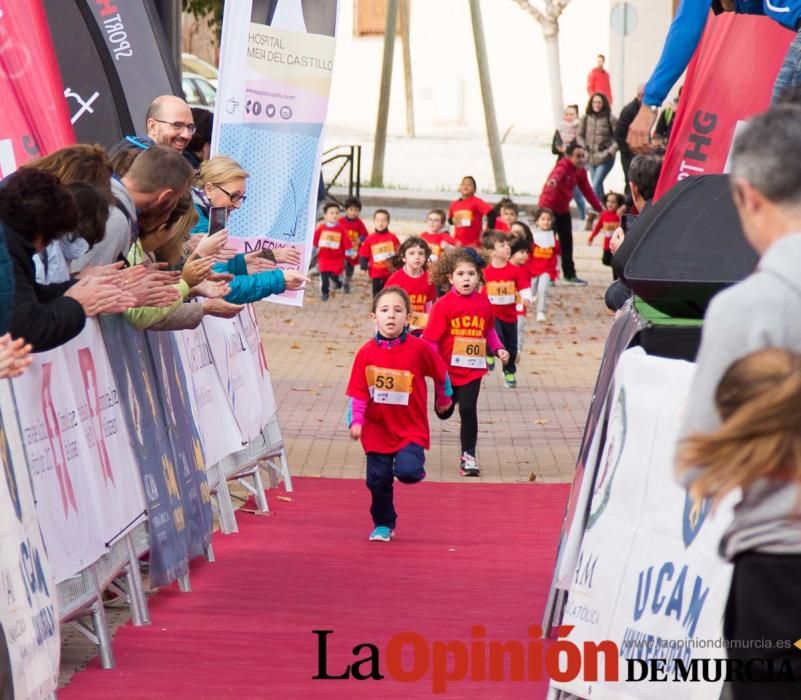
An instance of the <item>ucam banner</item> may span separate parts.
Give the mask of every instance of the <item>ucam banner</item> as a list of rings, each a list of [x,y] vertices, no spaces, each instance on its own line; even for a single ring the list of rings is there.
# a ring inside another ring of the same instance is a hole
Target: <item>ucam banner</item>
[[[291,246],[301,253],[303,273],[309,268],[315,223],[323,132],[333,67],[337,10],[337,0],[240,0],[226,6],[222,32],[219,82],[211,154],[225,154],[237,160],[249,173],[247,203],[231,217],[228,230],[244,250]],[[295,291],[269,297],[270,301],[298,306],[302,305],[303,291]]]
[[[709,19],[700,44],[689,67],[678,110],[672,130],[656,194],[657,198],[687,177],[724,172],[737,124],[768,109],[775,79],[794,34],[767,17],[726,13]]]
[[[718,544],[731,521],[736,494],[726,499],[712,512],[708,501],[695,505],[674,477],[675,449],[694,366],[687,362],[647,356],[640,347],[625,351],[617,366],[608,425],[590,503],[589,514],[562,623],[572,628],[566,641],[584,654],[579,672],[552,681],[551,687],[593,700],[718,699],[723,681],[715,682],[714,662],[726,658],[722,637],[722,620],[731,580],[731,567],[718,554]],[[701,665],[704,659],[712,660],[711,682],[705,682]],[[592,673],[592,655],[598,661],[597,673]]]
[[[0,459],[3,475],[0,479],[0,697],[33,700],[49,697],[57,690],[60,648],[56,586],[49,564],[39,525],[21,437],[15,417],[15,410],[9,382],[4,380],[0,382]]]

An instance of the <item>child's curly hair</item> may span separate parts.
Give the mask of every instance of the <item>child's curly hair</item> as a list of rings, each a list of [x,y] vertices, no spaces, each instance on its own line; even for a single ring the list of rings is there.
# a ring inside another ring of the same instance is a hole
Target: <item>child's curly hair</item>
[[[419,247],[424,251],[425,257],[424,269],[426,269],[430,259],[432,252],[428,243],[420,237],[414,236],[409,236],[400,246],[396,254],[391,260],[391,264],[394,270],[400,270],[404,265],[404,258],[406,251],[414,247]]]
[[[480,284],[484,284],[482,269],[487,264],[479,252],[472,248],[461,248],[445,251],[438,257],[429,274],[430,282],[440,289],[450,289],[451,285],[449,280],[458,265],[464,263],[472,265],[476,268]]]

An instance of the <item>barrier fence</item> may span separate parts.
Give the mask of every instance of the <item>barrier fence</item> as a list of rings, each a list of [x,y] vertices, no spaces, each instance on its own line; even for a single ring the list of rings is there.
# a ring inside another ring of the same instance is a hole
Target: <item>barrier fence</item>
[[[103,592],[123,598],[130,606],[134,625],[150,622],[140,568],[146,565],[153,588],[178,581],[181,590],[190,591],[189,561],[201,554],[212,560],[213,496],[216,500],[223,533],[237,531],[227,480],[238,478],[254,494],[259,510],[268,511],[260,470],[268,467],[272,485],[282,476],[288,491],[292,487],[267,364],[253,307],[249,307],[231,320],[208,318],[194,331],[152,333],[134,330],[120,315],[89,320],[82,334],[63,346],[39,355],[21,378],[0,381],[0,454],[6,478],[0,495],[0,680],[7,663],[16,698],[46,697],[57,688],[60,622],[69,622],[98,645],[103,667],[114,667],[114,658],[103,610]]]

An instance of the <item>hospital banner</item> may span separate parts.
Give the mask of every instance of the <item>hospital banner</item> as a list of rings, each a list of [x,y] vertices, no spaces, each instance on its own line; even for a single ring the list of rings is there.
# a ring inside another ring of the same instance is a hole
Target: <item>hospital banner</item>
[[[686,362],[648,356],[639,347],[624,352],[616,369],[606,434],[601,449],[599,466],[590,499],[586,527],[571,582],[563,620],[570,644],[584,651],[583,672],[553,681],[551,687],[594,700],[718,699],[722,683],[694,683],[684,679],[694,660],[726,658],[722,640],[722,618],[730,586],[731,568],[718,554],[718,545],[733,516],[734,495],[721,502],[713,514],[708,501],[693,504],[685,489],[675,481],[675,451],[694,366]],[[588,674],[589,648],[607,643],[607,650],[598,657],[598,677]],[[666,679],[648,676],[655,661]]]
[[[737,125],[766,110],[769,106],[775,79],[794,34],[767,17],[727,13],[709,19],[701,41],[690,64],[671,134],[656,194],[656,199],[687,177],[724,172]]]
[[[33,700],[43,699],[55,694],[58,683],[60,647],[56,586],[41,533],[27,469],[25,451],[16,418],[10,383],[4,379],[0,384],[0,459],[3,475],[0,479],[0,697]]]
[[[227,230],[243,250],[292,246],[302,254],[301,270],[306,273],[310,262],[316,215],[323,133],[334,60],[337,0],[242,0],[227,5],[222,28],[219,81],[211,153],[232,156],[250,173],[246,203],[231,215]],[[270,301],[298,306],[302,305],[303,291],[294,291],[269,297]]]

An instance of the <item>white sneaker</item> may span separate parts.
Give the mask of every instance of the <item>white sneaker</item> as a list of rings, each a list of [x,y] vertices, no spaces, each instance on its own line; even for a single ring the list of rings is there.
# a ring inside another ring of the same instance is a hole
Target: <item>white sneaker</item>
[[[461,455],[460,462],[460,467],[462,475],[468,477],[476,477],[480,476],[480,470],[477,464],[475,457],[466,452]]]
[[[537,313],[536,320],[539,324],[546,321],[546,317],[545,313],[541,311]]]

